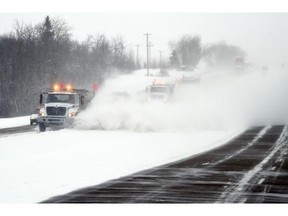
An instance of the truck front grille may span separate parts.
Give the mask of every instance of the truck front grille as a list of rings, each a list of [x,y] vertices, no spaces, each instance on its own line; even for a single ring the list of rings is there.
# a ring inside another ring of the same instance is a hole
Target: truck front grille
[[[151,95],[151,98],[154,99],[164,99],[164,95]]]
[[[46,109],[47,115],[61,116],[65,116],[66,114],[66,107],[47,107]]]

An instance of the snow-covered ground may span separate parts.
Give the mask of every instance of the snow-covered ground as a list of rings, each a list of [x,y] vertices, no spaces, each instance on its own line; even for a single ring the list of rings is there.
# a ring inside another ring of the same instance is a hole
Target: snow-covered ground
[[[189,133],[160,133],[148,132],[144,133],[125,131],[82,131],[66,130],[6,137],[1,139],[0,150],[1,166],[0,192],[0,203],[35,203],[56,195],[62,194],[79,188],[98,184],[107,180],[116,178],[190,156],[224,143],[230,138],[234,136],[237,131],[213,131]]]
[[[30,116],[23,116],[23,117],[7,118],[0,118],[0,129],[4,128],[8,128],[22,126],[31,124],[30,123]]]
[[[213,148],[223,144],[252,124],[265,123],[285,122],[287,118],[288,103],[284,99],[288,91],[286,83],[286,74],[263,75],[257,72],[240,76],[223,73],[203,73],[200,85],[193,85],[179,86],[175,91],[175,97],[173,101],[166,103],[146,103],[145,98],[145,87],[153,82],[156,77],[145,77],[146,70],[140,70],[131,75],[125,75],[117,76],[108,80],[93,101],[92,105],[84,112],[80,114],[73,128],[39,133],[36,127],[32,133],[0,137],[0,203],[36,203],[56,195],[66,193],[79,188],[98,184],[105,181],[185,158]],[[20,118],[6,119],[0,119],[0,128],[29,124],[28,116]],[[164,79],[171,82],[181,78],[185,72],[171,72],[171,76]],[[115,97],[114,92],[127,92],[128,98]]]

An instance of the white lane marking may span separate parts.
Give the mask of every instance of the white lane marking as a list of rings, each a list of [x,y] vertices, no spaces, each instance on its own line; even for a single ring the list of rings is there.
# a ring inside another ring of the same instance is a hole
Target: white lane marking
[[[254,139],[250,142],[243,148],[239,150],[233,154],[229,156],[228,156],[221,160],[213,164],[213,165],[217,165],[237,155],[241,153],[246,150],[253,145],[262,137],[263,137],[264,134],[268,132],[267,131],[271,129],[272,126],[267,126],[261,130]]]
[[[257,184],[262,184],[265,180],[265,178],[261,178],[258,182]]]
[[[241,199],[240,203],[245,203],[247,199],[246,197],[245,197]]]

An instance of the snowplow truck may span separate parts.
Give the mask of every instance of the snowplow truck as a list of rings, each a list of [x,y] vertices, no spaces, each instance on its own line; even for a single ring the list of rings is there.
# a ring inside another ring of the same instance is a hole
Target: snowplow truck
[[[49,91],[45,91],[40,94],[40,102],[41,108],[39,112],[39,118],[38,116],[37,121],[39,128],[39,132],[45,132],[47,127],[66,127],[72,124],[74,120],[78,113],[82,111],[91,101],[94,97],[95,93],[84,89],[73,89],[69,87],[63,90],[56,86],[55,86]]]
[[[158,101],[167,102],[171,97],[174,91],[174,85],[172,84],[156,84],[152,83],[154,84],[147,87],[146,86],[147,101],[158,100]]]

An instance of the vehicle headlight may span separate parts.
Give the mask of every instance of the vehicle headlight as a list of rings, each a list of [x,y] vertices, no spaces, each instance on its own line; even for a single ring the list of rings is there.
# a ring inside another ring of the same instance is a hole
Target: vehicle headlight
[[[76,113],[74,112],[69,112],[68,115],[68,117],[75,117],[76,115]]]
[[[45,116],[46,115],[45,108],[41,108],[39,111],[39,116]]]
[[[76,116],[76,112],[75,109],[71,108],[73,109],[69,109],[67,116],[70,117],[75,117]]]

